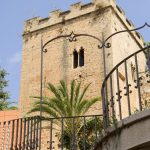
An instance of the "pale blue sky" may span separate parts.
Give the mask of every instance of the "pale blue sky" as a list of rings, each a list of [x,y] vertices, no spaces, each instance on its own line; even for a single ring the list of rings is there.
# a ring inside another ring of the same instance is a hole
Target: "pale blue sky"
[[[8,78],[9,82],[9,86],[7,89],[10,93],[11,97],[10,101],[18,101],[19,97],[20,75],[21,60],[22,42],[22,36],[24,20],[35,17],[36,16],[47,17],[50,11],[57,9],[65,10],[69,9],[69,5],[80,1],[76,0],[1,0],[0,9],[0,20],[1,18],[0,25],[0,65],[1,67],[6,69],[9,74]],[[150,10],[149,8],[150,4],[150,0],[117,0],[118,5],[122,7],[126,13],[127,17],[134,23],[136,27],[143,25],[145,21],[146,22],[150,23]],[[142,30],[141,32],[144,37],[146,41],[150,41],[150,29],[145,28],[147,29]],[[90,0],[82,0],[83,4],[84,3],[90,2]]]

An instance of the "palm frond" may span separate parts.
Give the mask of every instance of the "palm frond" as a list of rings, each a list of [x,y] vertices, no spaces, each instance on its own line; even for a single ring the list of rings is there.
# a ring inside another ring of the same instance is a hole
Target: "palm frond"
[[[70,96],[70,101],[71,109],[73,107],[73,103],[74,95],[75,81],[76,80],[72,80],[71,83]]]
[[[64,105],[66,112],[66,116],[70,116],[68,117],[72,116],[72,110],[71,105],[68,99],[66,97],[64,100]]]
[[[82,140],[84,133],[85,128],[86,130],[86,135],[88,139],[86,139],[87,144],[86,149],[91,145],[88,144],[94,143],[91,141],[91,137],[93,137],[92,131],[94,127],[95,123],[93,120],[86,120],[86,124],[82,117],[77,118],[60,118],[62,117],[66,117],[81,116],[85,115],[92,105],[94,105],[98,100],[99,102],[99,98],[97,98],[86,100],[84,98],[85,94],[90,86],[92,84],[88,84],[81,92],[81,83],[80,81],[77,85],[74,79],[73,81],[72,79],[71,84],[70,90],[68,93],[68,88],[66,83],[64,81],[60,81],[60,85],[57,87],[50,83],[47,84],[47,89],[55,95],[52,97],[42,97],[42,112],[48,116],[49,117],[53,117],[53,122],[56,126],[55,125],[57,131],[55,132],[60,132],[60,131],[62,124],[62,119],[63,119],[64,133],[65,133],[64,142],[66,139],[65,148],[67,148],[67,145],[68,141],[71,142],[72,134],[73,131],[75,131],[75,136],[77,137],[78,136],[80,140],[78,144],[80,148],[84,149],[83,148],[83,140]],[[41,97],[39,96],[32,96],[32,98],[37,99],[34,103],[33,108],[27,113],[40,112],[40,107],[41,101],[40,103]],[[61,137],[59,135],[58,139],[60,140]]]
[[[49,97],[42,97],[42,110],[46,112],[44,113],[49,113],[48,111],[48,107],[50,110],[50,114],[52,111],[53,117],[56,114],[61,117],[69,116],[76,116],[83,115],[88,111],[90,107],[98,101],[98,99],[97,98],[89,100],[85,100],[83,99],[85,94],[87,91],[90,85],[89,83],[85,88],[84,88],[82,92],[80,92],[81,90],[81,82],[80,82],[76,85],[74,80],[71,81],[70,94],[68,94],[68,89],[66,84],[64,81],[60,81],[60,86],[56,87],[53,84],[49,83],[48,82],[47,87],[54,95],[55,96],[51,98]],[[39,100],[37,102],[36,100],[33,107],[36,110],[32,109],[32,111],[30,112],[36,111],[40,111],[40,109],[38,109],[40,105],[40,101],[41,97],[39,96],[33,96],[31,97]],[[45,107],[45,111],[44,109]]]
[[[58,88],[54,88],[56,87],[52,84],[50,83],[48,83],[47,87],[57,98],[61,101],[62,100],[60,94],[57,89]]]
[[[66,112],[64,103],[59,101],[58,99],[53,99],[53,101],[51,102],[55,108],[58,113],[59,111],[59,113],[62,117],[66,115]]]
[[[64,102],[61,101],[55,97],[54,98],[44,97],[42,99],[42,105],[46,105],[47,106],[55,111],[61,116],[65,115],[66,112],[64,107],[64,105],[65,107]],[[33,105],[33,107],[36,107],[36,105],[40,105],[40,103],[41,103],[39,99],[41,98],[39,97],[35,96],[32,98],[38,98],[38,101],[35,101]]]
[[[66,111],[66,115],[68,116],[72,116],[72,112],[71,114],[72,110],[71,105],[69,99],[68,89],[67,86],[64,81],[61,80],[60,82],[60,86],[58,87],[62,95],[62,97],[61,97],[63,102],[64,108]]]
[[[83,90],[83,91],[78,99],[78,103],[80,103],[83,99],[86,92],[91,84],[91,83],[87,85]]]
[[[75,90],[75,96],[74,101],[73,108],[76,109],[76,107],[78,99],[80,92],[81,83],[80,81],[77,85],[77,86]]]
[[[76,108],[76,114],[74,115],[80,115],[78,116],[82,115],[82,113],[88,102],[87,100],[84,100],[78,104]]]
[[[95,99],[88,100],[88,104],[87,102],[85,106],[83,109],[82,113],[85,114],[90,108],[90,107],[100,100],[100,98],[93,98]]]
[[[60,83],[64,93],[67,98],[68,100],[69,98],[68,91],[66,83],[62,80],[61,79]]]
[[[42,106],[42,112],[46,113],[49,117],[57,118],[60,117],[57,113],[48,107],[43,105]],[[40,105],[37,105],[29,111],[28,114],[38,112],[40,111]]]

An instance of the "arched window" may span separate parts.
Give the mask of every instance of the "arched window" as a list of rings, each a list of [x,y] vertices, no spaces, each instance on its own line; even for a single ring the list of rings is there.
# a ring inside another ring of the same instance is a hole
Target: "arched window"
[[[73,67],[76,68],[78,67],[78,54],[76,50],[73,52]]]
[[[84,66],[84,51],[83,47],[81,47],[79,53],[79,65],[80,67]]]

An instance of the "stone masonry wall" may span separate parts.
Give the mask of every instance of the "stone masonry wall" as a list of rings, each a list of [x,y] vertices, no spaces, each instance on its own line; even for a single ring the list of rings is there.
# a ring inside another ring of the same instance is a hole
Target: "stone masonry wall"
[[[93,0],[92,3],[87,4],[83,5],[80,3],[75,4],[71,6],[71,10],[63,12],[59,10],[53,11],[49,17],[44,19],[39,18],[39,17],[28,20],[25,23],[25,27],[23,37],[22,64],[21,80],[20,101],[19,105],[21,114],[23,117],[32,106],[33,100],[31,96],[40,96],[40,59],[41,37],[44,43],[51,39],[60,35],[64,35],[69,34],[73,31],[76,34],[89,34],[97,37],[102,39],[102,32],[105,39],[111,34],[122,29],[132,29],[133,27],[130,23],[125,17],[121,9],[117,6],[113,0]],[[46,48],[48,52],[44,54],[43,76],[44,87],[48,81],[56,85],[59,83],[59,80],[64,80],[69,84],[72,79],[83,82],[83,85],[87,85],[88,83],[92,83],[90,88],[87,93],[86,98],[90,98],[100,96],[100,91],[102,82],[104,78],[103,57],[102,53],[102,49],[98,49],[98,41],[90,37],[78,37],[76,42],[69,42],[68,39],[63,38],[56,40],[49,44],[48,44]],[[139,38],[136,33],[132,33],[132,35],[124,35],[126,36],[120,35],[125,40],[120,41],[124,44],[117,44],[118,37],[109,40],[112,44],[112,48],[107,49],[106,53],[107,73],[111,70],[114,65],[121,60],[128,54],[131,53],[141,47],[143,42],[142,38]],[[85,64],[83,67],[73,68],[73,52],[76,48],[77,52],[82,47],[84,48],[85,58]],[[97,114],[101,112],[101,102],[90,110],[89,114]],[[46,89],[44,88],[43,93],[45,95],[50,95]],[[127,50],[121,48],[124,47],[129,49]],[[129,46],[130,42],[134,46]],[[122,49],[123,54],[120,50]],[[128,39],[131,38],[132,40]]]
[[[116,5],[114,0],[93,0],[91,3],[83,5],[79,3],[72,5],[69,11],[62,12],[58,10],[51,12],[49,17],[42,19],[38,17],[28,20],[25,23],[23,38],[22,63],[20,97],[19,105],[20,111],[21,116],[25,116],[27,112],[31,109],[32,105],[35,100],[30,96],[40,96],[40,62],[41,38],[44,44],[49,40],[55,37],[62,35],[69,35],[72,31],[76,34],[87,34],[95,36],[102,40],[102,33],[105,39],[110,35],[115,32],[124,29],[132,29],[133,27],[130,23],[126,18],[121,9]],[[101,96],[101,88],[102,82],[104,78],[103,56],[102,49],[98,49],[98,45],[102,45],[96,39],[89,37],[77,37],[77,41],[71,42],[66,38],[57,39],[46,46],[47,52],[48,53],[44,53],[43,70],[43,96],[46,95],[53,96],[46,90],[46,84],[50,82],[58,86],[60,80],[65,80],[69,86],[71,80],[82,81],[83,85],[82,86],[92,83],[86,95],[86,98],[91,98]],[[139,38],[135,32],[130,35],[126,34],[119,37],[114,37],[108,41],[113,45],[110,49],[105,49],[106,55],[106,65],[107,73],[121,60],[126,56],[130,54],[141,47],[143,42],[142,38]],[[73,68],[73,54],[74,50],[78,51],[83,46],[85,57],[85,65],[82,67]],[[102,113],[101,102],[92,107],[88,113],[89,114],[98,114]],[[44,136],[44,140],[42,140],[42,146],[48,147],[45,137],[48,131],[42,132],[42,139]]]
[[[142,41],[142,38],[140,34],[136,32],[125,32],[117,35],[112,38],[112,44],[113,48],[112,55],[113,59],[112,63],[114,67],[116,65],[120,62],[125,58],[130,55],[139,50],[143,47],[143,42],[139,42],[141,43],[137,42],[140,40]],[[131,107],[131,113],[134,113],[136,109],[139,109],[139,104],[138,99],[139,101],[138,95],[138,91],[134,88],[136,85],[134,82],[135,78],[134,80],[132,73],[132,68],[131,66],[135,67],[135,60],[133,56],[131,59],[128,59],[127,64],[127,73],[128,79],[126,78],[125,71],[125,63],[123,63],[119,66],[118,70],[120,75],[122,75],[123,78],[124,76],[124,80],[122,80],[119,76],[120,90],[122,91],[121,94],[122,97],[121,102],[121,107],[123,115],[124,118],[126,115],[130,115],[128,113],[128,101],[127,96],[123,95],[126,93],[126,88],[125,90],[126,84],[127,79],[128,81],[128,82],[131,86],[130,85],[130,90],[133,92],[129,94],[130,103]],[[121,22],[120,19],[119,15],[114,15],[113,19],[112,20],[112,32],[114,33],[116,32],[126,30],[131,28],[127,28],[127,24],[129,23],[133,30],[135,28],[132,23],[132,22],[125,18],[126,22]],[[139,65],[139,72],[143,72],[145,68],[145,58],[144,54],[140,54],[138,59]],[[117,91],[117,84],[114,84],[114,94],[115,96],[114,98],[116,101],[117,97],[117,96],[115,92]],[[115,101],[116,111],[116,116],[119,112],[118,103],[119,102]],[[117,72],[114,72],[115,76],[114,81],[114,83],[117,83],[115,73]],[[135,38],[134,34],[139,35]],[[122,13],[124,12],[120,12],[120,14]],[[134,74],[136,74],[135,71]],[[142,64],[140,63],[143,62]]]
[[[48,51],[44,56],[44,62],[43,66],[44,78],[43,76],[44,83],[50,82],[57,85],[62,78],[68,83],[73,79],[80,81],[81,80],[83,81],[83,85],[86,85],[91,82],[92,84],[86,96],[88,98],[100,96],[100,86],[104,77],[103,76],[103,64],[102,51],[98,47],[98,41],[94,39],[87,37],[79,37],[76,42],[70,42],[66,39],[60,39],[53,42],[46,47]],[[72,31],[77,34],[90,34],[99,37],[101,40],[102,32],[104,31],[108,31],[105,33],[107,37],[110,33],[110,24],[111,12],[110,8],[109,8],[102,11],[98,10],[88,14],[89,15],[80,16],[64,23],[56,24],[55,26],[51,26],[31,33],[26,34],[22,37],[24,37],[22,64],[21,90],[20,97],[20,109],[23,115],[30,109],[33,102],[32,98],[29,96],[39,95],[40,91],[40,47],[41,35],[44,43],[45,42],[54,37],[61,35],[70,34]],[[73,70],[73,51],[76,49],[78,52],[82,45],[84,49],[85,57],[85,67],[79,67]],[[92,108],[100,114],[100,103],[96,108]],[[94,7],[92,3],[87,7]],[[48,93],[44,88],[44,94]]]

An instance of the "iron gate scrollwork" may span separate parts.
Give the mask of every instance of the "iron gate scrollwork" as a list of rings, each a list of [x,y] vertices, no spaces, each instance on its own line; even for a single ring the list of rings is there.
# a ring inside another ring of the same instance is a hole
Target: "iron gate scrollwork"
[[[41,62],[40,69],[41,67],[40,79],[41,77],[40,82],[40,116],[42,119],[42,105],[43,89],[43,53],[47,53],[48,50],[45,47],[52,42],[59,39],[63,38],[67,38],[69,42],[76,42],[78,37],[89,37],[94,39],[98,41],[98,47],[99,49],[103,49],[102,54],[103,52],[103,56],[104,70],[104,76],[106,76],[106,68],[105,53],[105,48],[109,48],[110,47],[110,43],[107,43],[105,46],[104,42],[104,38],[102,33],[102,40],[99,38],[95,36],[88,34],[76,34],[73,32],[69,33],[71,34],[65,35],[61,35],[53,38],[49,40],[43,44],[43,41],[41,37]],[[41,149],[41,131],[40,129],[39,142],[39,149]],[[42,122],[40,122],[40,128],[42,128]],[[51,142],[52,141],[48,142],[51,143]],[[51,146],[50,147],[51,149]]]
[[[101,92],[103,104],[104,126],[106,128],[117,121],[119,121],[137,112],[141,111],[146,108],[144,102],[142,90],[143,88],[143,84],[149,83],[150,69],[149,71],[150,53],[150,47],[149,45],[132,54],[124,59],[114,67],[106,77],[103,82]],[[107,43],[108,39],[118,34],[126,32],[130,33],[130,32],[139,30],[145,27],[150,27],[149,23],[145,23],[144,25],[138,28],[130,30],[125,30],[117,32],[111,35],[105,40],[104,44]],[[131,79],[131,78],[134,74],[135,79]],[[145,66],[149,69],[145,71]],[[131,74],[130,71],[131,69],[133,69]],[[133,67],[133,63],[134,61],[134,65]]]

